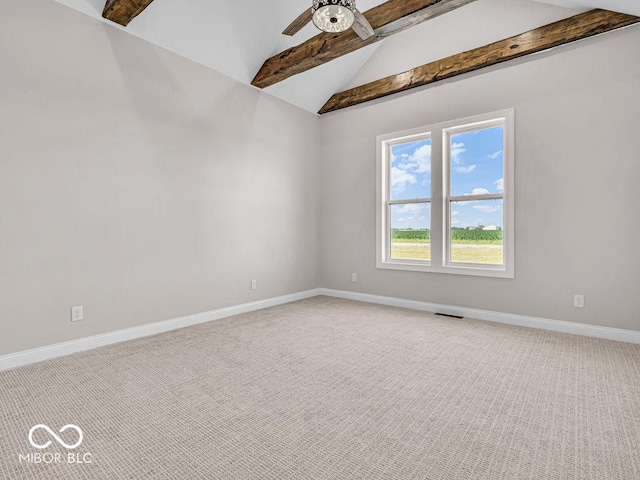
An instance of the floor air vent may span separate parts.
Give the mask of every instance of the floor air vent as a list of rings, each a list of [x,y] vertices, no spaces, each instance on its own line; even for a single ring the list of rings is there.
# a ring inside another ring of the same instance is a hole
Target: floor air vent
[[[447,317],[459,319],[463,319],[465,317],[460,316],[447,314],[441,313],[436,313],[435,315]]]

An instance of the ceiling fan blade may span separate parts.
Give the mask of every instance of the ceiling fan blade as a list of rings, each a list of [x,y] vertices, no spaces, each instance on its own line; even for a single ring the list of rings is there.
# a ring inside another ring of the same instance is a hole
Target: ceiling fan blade
[[[293,36],[297,33],[312,20],[312,13],[310,8],[308,8],[285,29],[282,33],[285,35]]]
[[[366,40],[375,34],[374,30],[368,21],[362,13],[358,10],[356,10],[355,15],[355,20],[352,28],[358,35],[362,40]]]

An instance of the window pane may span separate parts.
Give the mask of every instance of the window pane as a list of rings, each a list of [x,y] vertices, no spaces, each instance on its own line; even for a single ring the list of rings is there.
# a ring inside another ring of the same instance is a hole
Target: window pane
[[[391,206],[391,259],[402,259],[421,260],[426,261],[430,260],[430,204],[426,203],[419,203],[415,204],[403,204]]]
[[[503,199],[468,201],[450,202],[451,230],[450,234],[451,242],[450,260],[454,262],[501,265],[504,263],[503,244]]]
[[[452,135],[450,137],[450,151],[451,159],[450,164],[451,196],[459,196],[473,194],[499,193],[503,192],[504,172],[504,161],[503,142],[504,128],[500,126]]]
[[[390,174],[391,178],[390,195],[390,200],[402,200],[420,198],[430,198],[431,194],[431,139],[424,140],[401,144],[391,146],[391,169]]]

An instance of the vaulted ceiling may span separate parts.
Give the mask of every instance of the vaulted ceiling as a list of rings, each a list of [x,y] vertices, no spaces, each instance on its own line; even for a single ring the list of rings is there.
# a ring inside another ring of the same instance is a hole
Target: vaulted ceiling
[[[310,8],[311,0],[251,0],[227,2],[204,0],[181,2],[170,0],[55,0],[99,20],[227,75],[243,83],[261,85],[269,93],[311,112],[328,111],[325,103],[337,92],[345,92],[349,98],[340,98],[337,109],[349,105],[355,93],[381,86],[385,87],[402,72],[407,72],[400,89],[411,88],[419,79],[415,67],[443,68],[437,61],[447,58],[449,67],[465,60],[454,55],[482,47],[579,14],[595,8],[606,9],[640,17],[640,2],[625,0],[480,0],[474,1],[454,0],[391,2],[379,0],[357,0],[358,9],[365,12],[383,4],[410,5],[435,4],[428,8],[448,10],[444,5],[448,3],[457,8],[401,31],[377,30],[378,38],[362,43],[352,32],[349,43],[341,39],[322,42],[323,48],[344,49],[345,54],[324,63],[319,58],[310,63],[319,65],[283,79],[266,78],[285,69],[304,70],[305,57],[318,54],[318,50],[286,51],[315,37],[319,33],[310,23],[293,37],[284,36],[280,32],[306,8]],[[633,23],[633,19],[623,16],[593,17],[576,35],[575,40]],[[501,54],[491,51],[490,55],[518,56],[511,50],[531,48],[530,38],[538,36],[538,51],[564,42],[550,42],[550,30],[518,37],[501,46],[507,51]],[[125,28],[101,17],[106,4],[110,18],[138,15]],[[554,38],[567,37],[562,32],[576,31],[574,20],[557,25]],[[286,56],[298,55],[287,64],[278,63]],[[275,56],[269,73],[265,60]],[[429,74],[429,68],[423,68],[420,72]],[[606,22],[603,27],[593,22]],[[382,12],[384,5],[373,12]]]

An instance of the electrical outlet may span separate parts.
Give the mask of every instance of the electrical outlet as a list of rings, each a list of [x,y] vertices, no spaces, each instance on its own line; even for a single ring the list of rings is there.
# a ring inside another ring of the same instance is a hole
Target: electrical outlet
[[[352,282],[357,282],[357,273],[352,273]]]
[[[251,280],[251,284],[250,286],[251,290],[256,290],[257,288],[257,280]]]
[[[578,294],[574,295],[574,307],[577,308],[584,308],[584,295],[576,295]]]
[[[83,307],[81,306],[76,306],[71,308],[71,321],[74,322],[83,320]]]

